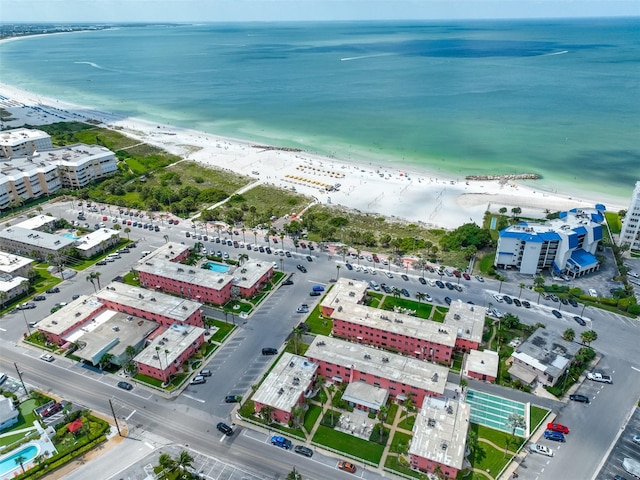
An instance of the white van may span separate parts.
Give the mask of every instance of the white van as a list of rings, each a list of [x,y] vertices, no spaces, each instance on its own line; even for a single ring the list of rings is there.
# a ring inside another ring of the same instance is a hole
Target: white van
[[[150,251],[142,251],[141,253],[141,257],[144,257],[150,254],[152,252]]]
[[[588,292],[591,297],[597,297],[598,295],[596,290],[594,289],[589,289]]]

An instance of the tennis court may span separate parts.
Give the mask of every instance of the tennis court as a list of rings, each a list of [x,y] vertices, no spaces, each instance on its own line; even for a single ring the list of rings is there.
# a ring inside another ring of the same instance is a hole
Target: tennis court
[[[471,410],[470,417],[470,421],[484,426],[509,433],[512,431],[512,427],[508,426],[508,419],[510,414],[514,413],[523,416],[526,424],[525,428],[516,428],[515,434],[522,437],[528,436],[529,432],[529,404],[526,404],[490,394],[469,389],[466,395],[466,401],[470,406]]]

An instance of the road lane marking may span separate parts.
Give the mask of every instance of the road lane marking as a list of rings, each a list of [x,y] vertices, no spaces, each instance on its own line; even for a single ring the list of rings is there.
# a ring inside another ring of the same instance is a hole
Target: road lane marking
[[[126,422],[127,421],[135,414],[137,410],[133,410],[127,417],[125,417]]]
[[[201,403],[205,403],[205,400],[196,398],[187,394],[184,394],[183,392],[182,396],[199,402]]]

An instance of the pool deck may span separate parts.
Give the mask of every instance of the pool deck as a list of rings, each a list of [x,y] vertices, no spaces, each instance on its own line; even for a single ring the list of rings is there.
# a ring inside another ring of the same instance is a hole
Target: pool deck
[[[33,444],[38,450],[38,454],[31,459],[23,463],[25,470],[28,470],[35,465],[35,458],[40,455],[44,455],[46,451],[49,452],[49,456],[55,454],[56,450],[46,433],[39,425],[34,425],[33,427],[29,427],[16,431],[8,432],[12,435],[16,433],[23,432],[27,433],[35,430],[40,433],[40,438],[35,439],[23,444],[21,444],[11,451],[0,457],[0,464],[6,459],[10,457],[20,450],[27,448]],[[0,480],[8,480],[13,478],[20,470],[20,466],[19,464],[4,474],[0,474]]]

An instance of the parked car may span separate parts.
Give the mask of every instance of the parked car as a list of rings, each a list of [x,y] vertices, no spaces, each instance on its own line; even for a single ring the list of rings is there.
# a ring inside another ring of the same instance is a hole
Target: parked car
[[[120,388],[126,390],[132,390],[133,388],[132,384],[129,383],[125,381],[121,381],[116,385]]]
[[[309,255],[307,255],[306,258],[308,262],[313,262],[313,258]]]
[[[529,445],[529,451],[543,455],[551,457],[553,456],[553,452],[549,447],[542,445],[533,443]]]
[[[33,298],[34,301],[42,301],[46,300],[46,297],[43,295],[38,295]]]
[[[60,290],[59,287],[54,287],[52,288],[48,289],[47,288],[46,293],[49,294],[59,293]]]
[[[400,290],[402,291],[401,292],[405,297],[409,298],[410,296],[410,294],[408,290],[404,288]]]
[[[207,377],[211,377],[212,375],[212,373],[210,369],[202,369],[199,374],[200,376]]]
[[[288,450],[292,448],[292,446],[293,446],[291,441],[282,436],[274,435],[271,439],[271,444]]]
[[[523,304],[521,305],[528,309],[529,308],[531,307],[530,303],[528,301],[524,300],[521,303]]]
[[[564,425],[559,423],[554,423],[552,422],[547,424],[547,429],[550,430],[564,434],[568,434],[569,433],[569,429],[568,427]]]
[[[574,307],[578,307],[578,303],[573,298],[569,298],[568,301],[570,305]]]
[[[264,347],[266,348],[262,348],[262,355],[276,355],[278,354],[278,350],[276,348],[268,347]]]
[[[18,310],[34,309],[37,306],[33,303],[29,302],[25,302],[17,307]]]
[[[292,285],[294,284],[293,280],[289,279],[285,280],[282,284],[283,285]]]
[[[197,375],[191,379],[190,382],[191,385],[197,385],[206,383],[206,378],[201,375]]]
[[[562,318],[562,315],[558,310],[554,309],[553,308],[552,313],[555,317],[559,319]]]
[[[321,296],[322,294],[321,292],[315,291],[313,291],[313,290],[309,292],[309,296],[315,297],[313,296]]]
[[[295,452],[310,458],[311,457],[313,456],[313,450],[305,446],[301,445],[297,445],[294,449]]]
[[[635,443],[640,445],[640,435],[635,435],[632,437],[632,441]]]
[[[303,273],[307,273],[307,269],[303,266],[304,265],[298,264],[296,268]]]
[[[510,305],[511,303],[512,305],[513,301],[510,296],[507,295],[503,295],[502,297],[504,302]]]
[[[355,473],[356,469],[355,465],[349,462],[343,461],[339,461],[338,464],[338,469],[349,472],[350,473]]]
[[[387,271],[385,272],[384,272],[387,277],[391,279],[394,278],[392,273],[388,271]]]
[[[97,262],[96,261],[96,265],[101,266],[107,265],[107,261],[105,260],[101,260]]]
[[[438,287],[442,289],[446,287],[445,286],[443,282],[439,280],[438,280],[435,282]]]
[[[225,403],[236,403],[240,402],[241,398],[241,396],[237,395],[229,395],[225,396]]]
[[[513,304],[518,307],[519,307],[523,304],[521,302],[518,298],[514,298],[513,300]]]
[[[418,280],[422,285],[426,285],[427,283],[426,279],[423,277],[419,277]]]
[[[298,306],[296,310],[297,313],[309,313],[309,308],[304,306]]]
[[[484,278],[482,276],[478,275],[475,276],[475,277],[477,281],[482,282],[484,282]]]
[[[570,400],[583,403],[590,403],[589,397],[586,396],[581,394],[572,394],[569,396]]]
[[[233,433],[233,429],[229,426],[223,422],[219,422],[216,426],[217,430],[230,437]]]
[[[586,323],[584,319],[583,319],[579,316],[574,316],[573,318],[578,324],[582,326],[586,326]]]
[[[402,274],[401,277],[404,281],[409,281],[409,277],[405,274]]]
[[[63,410],[63,407],[61,403],[57,402],[45,409],[40,414],[42,418],[46,418],[55,414]]]
[[[549,440],[555,441],[563,443],[565,442],[565,438],[563,434],[562,433],[549,430],[544,431],[544,437]]]
[[[41,356],[40,354],[40,359],[41,359],[47,362],[52,362],[54,361],[54,357],[52,355],[48,354],[42,354]]]
[[[314,285],[312,288],[313,291],[322,292],[326,289],[323,286],[319,285]]]
[[[449,297],[447,295],[444,299],[447,304],[447,305],[451,305],[452,299]]]
[[[471,278],[469,274],[465,272],[463,272],[462,275],[465,280],[470,280]]]

